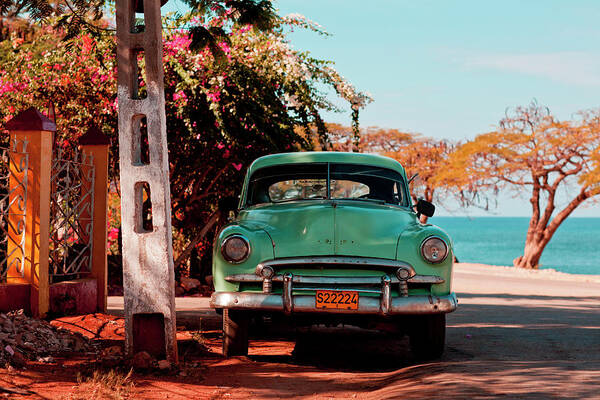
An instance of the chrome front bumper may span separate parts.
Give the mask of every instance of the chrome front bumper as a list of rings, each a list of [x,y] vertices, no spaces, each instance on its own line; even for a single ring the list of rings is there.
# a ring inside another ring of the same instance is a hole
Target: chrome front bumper
[[[393,276],[385,275],[378,277],[341,277],[303,276],[287,273],[273,277],[273,281],[279,281],[283,283],[282,294],[274,294],[269,291],[265,293],[243,292],[215,292],[211,298],[211,307],[216,308],[248,309],[270,311],[282,311],[288,314],[295,312],[342,313],[391,315],[412,314],[429,314],[448,313],[454,311],[457,306],[457,301],[454,293],[444,296],[424,295],[408,295],[406,288],[406,281],[402,281]],[[324,290],[347,291],[355,291],[359,293],[358,310],[331,309],[317,308],[314,295],[293,294],[304,291],[313,292],[320,289]],[[408,280],[412,281],[432,284],[444,282],[439,276],[421,276],[415,275]],[[249,275],[234,275],[227,277],[227,281],[248,282],[257,282],[260,278]],[[399,296],[393,298],[391,284],[398,284]],[[360,293],[379,294],[378,297],[360,296]]]
[[[413,267],[408,263],[401,261],[373,258],[330,256],[275,259],[258,264],[254,274],[238,274],[226,276],[225,281],[240,284],[262,284],[263,293],[251,292],[215,292],[211,298],[211,308],[246,309],[269,311],[281,311],[289,314],[295,312],[373,314],[385,315],[436,314],[453,312],[458,305],[454,292],[444,296],[426,295],[409,295],[409,285],[420,285],[429,286],[445,283],[444,279],[435,275],[417,275]],[[351,291],[359,293],[358,310],[316,308],[314,291],[316,290]],[[384,271],[384,275],[352,276],[324,276],[317,272],[309,275],[295,275],[284,270],[299,267],[304,269],[330,267]],[[281,289],[281,294],[273,294],[275,284]],[[391,296],[394,291],[397,296]],[[264,273],[267,268],[269,273]]]
[[[289,297],[285,295],[239,292],[217,292],[212,294],[210,305],[214,308],[247,309],[266,311],[280,311],[288,313],[297,312],[334,313],[372,314],[387,315],[407,315],[449,313],[457,308],[457,300],[454,293],[444,296],[424,296],[418,295],[406,297],[394,297],[388,301],[375,297],[359,297],[358,310],[330,309],[315,308],[315,296],[301,295],[296,295]]]

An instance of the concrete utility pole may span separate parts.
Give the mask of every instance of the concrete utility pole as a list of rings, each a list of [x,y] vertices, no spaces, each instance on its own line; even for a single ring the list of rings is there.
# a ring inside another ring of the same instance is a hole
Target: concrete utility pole
[[[171,221],[171,211],[162,54],[162,29],[160,9],[161,3],[157,0],[136,0],[116,0],[117,22],[119,137],[124,298],[125,304],[126,350],[129,355],[145,350],[159,359],[165,358],[173,363],[177,363],[177,354]],[[141,70],[137,63],[142,55],[145,62],[145,76],[140,77]],[[144,26],[135,26],[136,11],[143,16]],[[144,80],[146,95],[140,94],[139,80]]]

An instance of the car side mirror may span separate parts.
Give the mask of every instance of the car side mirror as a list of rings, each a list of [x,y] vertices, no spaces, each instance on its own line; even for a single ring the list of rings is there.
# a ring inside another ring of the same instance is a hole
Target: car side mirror
[[[425,200],[421,199],[419,199],[416,205],[416,209],[418,215],[422,214],[428,217],[432,217],[434,215],[435,211],[435,206],[431,203]]]

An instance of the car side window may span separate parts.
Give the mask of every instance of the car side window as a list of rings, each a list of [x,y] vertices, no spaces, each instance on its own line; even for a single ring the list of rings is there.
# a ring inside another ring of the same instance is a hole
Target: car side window
[[[405,204],[403,187],[402,187],[400,182],[396,182],[394,186],[394,198],[398,205],[399,204],[403,205]]]

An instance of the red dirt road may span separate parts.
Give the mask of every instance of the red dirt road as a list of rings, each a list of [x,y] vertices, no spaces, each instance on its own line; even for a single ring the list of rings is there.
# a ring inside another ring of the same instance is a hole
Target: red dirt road
[[[188,399],[305,398],[309,399],[346,398],[369,399],[393,398],[414,399],[520,398],[533,399],[561,398],[574,399],[600,399],[600,279],[595,277],[587,279],[548,273],[529,273],[498,268],[458,265],[455,276],[455,289],[459,295],[459,310],[448,316],[447,349],[442,359],[432,363],[419,363],[411,358],[406,339],[359,329],[315,329],[278,340],[251,340],[250,356],[226,360],[220,356],[220,341],[216,332],[203,332],[204,347],[196,345],[191,332],[180,332],[180,347],[184,376],[178,373],[165,376],[154,374],[132,376],[135,386],[129,391],[130,398],[151,399]],[[27,396],[9,395],[13,398],[95,398],[95,388],[89,384],[77,384],[76,372],[95,368],[89,359],[82,357],[75,360],[58,359],[52,366],[32,362],[25,371],[0,370],[0,386],[31,390],[34,394]],[[104,340],[120,340],[122,336],[122,319],[87,316],[63,320],[63,326],[75,324]]]

